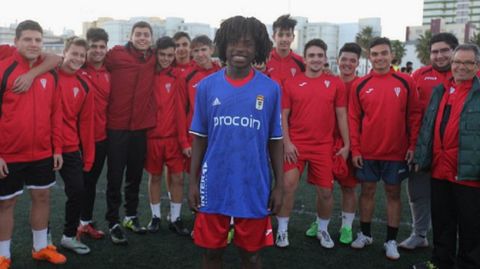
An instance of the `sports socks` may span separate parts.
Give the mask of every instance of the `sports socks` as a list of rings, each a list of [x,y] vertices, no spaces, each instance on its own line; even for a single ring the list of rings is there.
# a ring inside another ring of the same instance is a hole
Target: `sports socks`
[[[0,256],[2,256],[8,259],[12,258],[11,257],[10,249],[11,241],[12,240],[7,240],[3,241],[0,241]]]
[[[277,216],[278,227],[278,231],[284,232],[288,231],[288,227],[289,217],[281,217]]]
[[[33,238],[33,249],[36,251],[38,251],[46,247],[47,247],[47,233],[48,229],[46,228],[47,229],[37,230],[33,230],[32,228]]]
[[[392,227],[387,225],[387,237],[386,242],[390,241],[391,240],[396,240],[398,232],[398,227]]]
[[[152,218],[155,217],[161,218],[161,213],[160,209],[161,203],[156,203],[158,204],[150,204],[152,214]]]
[[[171,201],[170,206],[171,222],[175,222],[180,216],[181,208],[182,204],[180,203],[176,203],[172,202]]]
[[[351,213],[343,212],[342,210],[342,227],[350,229],[352,228],[352,224],[355,216],[355,213]]]
[[[371,237],[371,223],[369,222],[360,222],[360,224],[361,232],[366,236]]]
[[[331,219],[323,219],[318,216],[317,217],[316,221],[317,225],[317,231],[328,231],[328,227],[330,220]]]

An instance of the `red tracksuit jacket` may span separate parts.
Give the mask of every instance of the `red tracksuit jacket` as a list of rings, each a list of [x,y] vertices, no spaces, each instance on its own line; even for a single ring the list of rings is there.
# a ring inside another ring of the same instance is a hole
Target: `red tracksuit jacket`
[[[62,113],[60,95],[57,87],[56,74],[54,71],[43,74],[34,79],[29,90],[21,94],[16,94],[11,91],[14,81],[18,76],[27,72],[30,70],[29,63],[18,52],[14,52],[14,55],[0,62],[0,107],[1,111],[0,118],[0,157],[4,159],[7,163],[26,162],[35,161],[51,157],[54,154],[62,154]],[[40,59],[35,65],[40,64]]]
[[[88,171],[92,168],[95,156],[94,110],[94,91],[87,81],[80,76],[79,72],[72,74],[65,73],[60,68],[59,73],[59,88],[62,100],[63,116],[63,139],[64,137],[63,150],[64,153],[74,152],[80,150],[81,144],[84,166],[84,171]]]
[[[437,86],[452,77],[451,71],[449,70],[445,72],[440,72],[436,70],[430,65],[416,70],[412,75],[412,77],[417,88],[419,96],[420,104],[421,111],[423,115],[428,105],[431,95],[433,88]]]
[[[276,81],[279,85],[283,85],[286,80],[293,77],[297,74],[304,72],[305,68],[304,62],[302,57],[292,51],[290,53],[287,57],[281,58],[278,54],[274,48],[270,54],[269,59],[266,64],[266,68],[265,73],[267,75],[272,79]]]
[[[414,150],[420,125],[421,116],[418,101],[418,95],[413,81],[410,76],[402,73],[396,72],[391,69],[389,73],[381,75],[373,71],[355,82],[351,91],[349,101],[349,125],[352,156],[361,156],[365,159],[374,160],[400,161],[404,160],[407,150]]]
[[[176,121],[177,121],[176,108],[176,92],[177,88],[175,86],[176,77],[174,75],[174,69],[170,67],[159,72],[158,71],[155,77],[155,95],[158,108],[157,115],[157,120],[156,127],[148,130],[147,135],[148,138],[177,138],[178,136]]]
[[[117,130],[138,130],[147,129],[155,126],[156,122],[156,113],[157,109],[153,89],[156,62],[156,58],[152,50],[149,50],[144,53],[135,49],[130,42],[124,46],[114,46],[107,54],[105,64],[111,75],[111,88],[110,99],[107,114],[107,128]]]
[[[189,73],[185,75],[185,77],[177,79],[176,86],[177,102],[177,124],[179,140],[182,149],[191,147],[192,139],[188,132],[190,127],[193,115],[196,91],[196,87],[200,81],[207,76],[221,69],[222,68],[213,62],[213,67],[210,69],[206,69],[202,68],[197,65],[192,68]]]
[[[98,70],[92,66],[87,63],[80,73],[84,77],[88,80],[89,84],[93,86],[91,90],[94,92],[95,114],[94,119],[95,117],[95,142],[104,141],[107,137],[106,129],[107,123],[107,112],[110,95],[111,83],[110,73],[106,69],[104,65]]]
[[[13,55],[13,54],[16,50],[16,48],[12,46],[8,45],[0,45],[0,60],[6,59],[7,58]]]

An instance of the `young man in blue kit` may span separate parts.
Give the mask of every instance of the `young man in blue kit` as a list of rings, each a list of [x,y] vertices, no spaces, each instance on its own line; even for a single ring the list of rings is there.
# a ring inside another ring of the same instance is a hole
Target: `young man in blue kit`
[[[216,34],[215,41],[221,60],[227,63],[227,67],[211,75],[198,84],[194,114],[190,132],[194,135],[190,176],[189,197],[190,207],[197,212],[194,227],[194,243],[205,249],[202,264],[203,268],[222,268],[222,256],[227,243],[227,236],[230,226],[230,218],[234,218],[235,236],[233,242],[240,249],[242,268],[261,268],[260,249],[273,244],[273,237],[269,214],[274,214],[279,211],[283,186],[282,168],[283,148],[281,121],[280,90],[277,84],[261,73],[253,70],[252,64],[264,62],[271,48],[271,44],[265,26],[254,17],[247,18],[236,16],[224,21]],[[276,179],[275,186],[271,190],[270,162]]]

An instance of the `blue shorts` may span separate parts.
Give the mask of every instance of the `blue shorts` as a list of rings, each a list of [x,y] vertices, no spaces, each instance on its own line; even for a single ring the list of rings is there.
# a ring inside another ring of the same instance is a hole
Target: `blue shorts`
[[[363,168],[356,170],[356,176],[359,182],[377,182],[382,179],[386,184],[393,185],[397,185],[401,184],[402,180],[408,178],[409,174],[409,169],[407,163],[404,161],[395,161],[373,160],[363,160]]]

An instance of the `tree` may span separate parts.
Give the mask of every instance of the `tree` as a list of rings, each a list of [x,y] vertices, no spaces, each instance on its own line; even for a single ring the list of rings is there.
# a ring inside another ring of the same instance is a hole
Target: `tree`
[[[405,44],[402,42],[398,40],[394,40],[391,42],[392,48],[392,52],[395,60],[396,58],[398,62],[398,65],[400,65],[402,61],[402,59],[405,55],[406,53]]]
[[[480,34],[475,33],[471,38],[470,41],[471,42],[479,46],[480,46]]]
[[[363,28],[362,28],[360,32],[356,34],[356,42],[362,49],[362,55],[365,59],[365,73],[369,72],[368,71],[368,49],[370,44],[374,38],[373,33],[373,28],[368,26]]]
[[[416,48],[417,57],[423,65],[428,65],[430,61],[430,52],[429,43],[432,36],[432,35],[431,31],[427,30],[424,34],[420,35],[420,36],[415,46]]]

